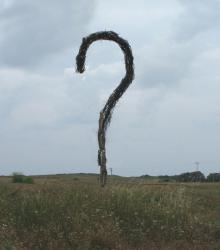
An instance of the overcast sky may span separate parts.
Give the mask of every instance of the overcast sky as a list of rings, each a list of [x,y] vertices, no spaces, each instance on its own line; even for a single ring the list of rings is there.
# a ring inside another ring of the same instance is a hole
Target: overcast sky
[[[89,49],[86,61],[86,71],[82,75],[75,73],[75,58],[83,37],[97,31],[106,30],[113,30],[129,41],[133,51],[135,63],[135,79],[115,108],[111,124],[107,133],[107,148],[108,168],[113,168],[113,173],[128,176],[168,174],[176,174],[196,169],[195,161],[200,162],[200,170],[207,174],[211,172],[220,172],[220,35],[220,0],[142,0],[132,1],[114,0],[110,1],[104,0],[40,0],[36,1],[22,0],[0,0],[0,173],[5,175],[18,171],[28,174],[64,173],[79,172],[100,172],[97,163],[97,134],[99,113],[108,97],[124,75],[124,67],[123,54],[117,45],[108,41],[100,41],[93,44]]]

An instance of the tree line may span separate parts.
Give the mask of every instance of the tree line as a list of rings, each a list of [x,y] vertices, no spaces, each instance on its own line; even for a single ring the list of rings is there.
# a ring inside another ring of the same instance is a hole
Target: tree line
[[[210,173],[206,178],[205,175],[200,171],[195,171],[193,172],[188,172],[182,173],[178,175],[164,175],[156,176],[144,175],[140,177],[142,177],[151,179],[154,178],[158,178],[160,182],[161,181],[166,182],[172,181],[179,182],[220,182],[220,173]]]

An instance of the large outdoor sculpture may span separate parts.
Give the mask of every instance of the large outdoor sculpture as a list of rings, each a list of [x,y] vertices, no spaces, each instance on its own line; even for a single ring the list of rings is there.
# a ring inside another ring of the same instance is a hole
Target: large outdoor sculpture
[[[112,112],[117,102],[132,82],[134,78],[134,72],[133,57],[131,49],[129,43],[118,35],[118,34],[112,31],[105,31],[101,32],[94,33],[84,38],[83,38],[76,60],[77,68],[77,72],[82,73],[85,71],[85,65],[86,53],[89,47],[94,41],[101,40],[108,40],[116,42],[120,47],[124,54],[126,74],[117,87],[110,96],[107,101],[103,109],[101,110],[99,119],[98,140],[99,147],[98,156],[98,163],[100,167],[100,182],[101,186],[105,186],[107,178],[106,159],[106,149],[105,145],[106,139],[106,131],[109,124],[110,124]]]

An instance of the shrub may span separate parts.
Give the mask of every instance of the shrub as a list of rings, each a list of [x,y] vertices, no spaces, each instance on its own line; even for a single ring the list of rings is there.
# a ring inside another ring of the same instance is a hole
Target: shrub
[[[14,174],[13,172],[12,178],[12,182],[15,183],[20,183],[33,184],[34,182],[33,178],[28,176],[26,177],[23,173],[15,172]]]
[[[23,183],[23,181],[24,175],[22,173],[16,172],[14,174],[13,172],[12,178],[12,182],[15,183]]]
[[[23,183],[29,184],[33,184],[34,183],[34,179],[32,177],[28,176],[26,177],[24,177]]]

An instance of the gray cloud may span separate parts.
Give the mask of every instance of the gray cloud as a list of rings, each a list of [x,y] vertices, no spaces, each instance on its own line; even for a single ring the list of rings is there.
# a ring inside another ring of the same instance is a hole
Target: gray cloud
[[[196,52],[191,45],[183,44],[179,44],[169,39],[167,39],[156,43],[152,46],[147,47],[143,48],[139,51],[137,55],[139,68],[138,69],[137,77],[137,81],[140,82],[140,86],[145,87],[151,87],[155,88],[159,87],[172,88],[178,85],[179,82],[186,77],[189,71],[194,57]]]
[[[201,54],[205,52],[207,53],[212,48],[219,48],[220,36],[218,31],[220,23],[220,3],[218,0],[210,2],[211,1],[195,1],[185,0],[183,1],[179,1],[179,15],[170,21],[166,31],[166,35],[158,33],[158,38],[152,41],[137,51],[136,59],[139,66],[137,74],[137,80],[141,82],[141,86],[148,87],[152,87],[173,88],[178,86],[184,79],[189,77],[194,63]]]
[[[196,0],[192,1],[188,0],[180,1],[183,8],[182,14],[180,15],[176,24],[176,30],[175,35],[178,40],[181,41],[192,39],[200,35],[202,35],[209,30],[219,29],[220,21],[219,17],[220,15],[220,0],[214,0],[213,1],[203,0],[204,1]],[[203,42],[203,40],[200,36],[200,42]]]
[[[68,0],[64,2],[57,0],[45,0],[34,1],[23,0],[19,1],[0,1],[0,31],[1,35],[0,44],[0,55],[1,53],[0,63],[3,65],[21,67],[29,67],[41,63],[50,55],[62,52],[71,47],[72,48],[85,31],[86,26],[91,18],[94,10],[95,5],[94,1],[82,0]]]
[[[68,0],[66,4],[56,1],[39,2],[43,5],[21,1],[21,5],[12,0],[2,1],[0,31],[1,29],[0,46],[2,56],[0,60],[0,124],[1,152],[0,163],[2,173],[9,174],[15,170],[27,173],[85,172],[98,172],[97,159],[97,132],[99,111],[124,74],[123,58],[120,49],[115,45],[106,41],[94,43],[89,50],[86,64],[88,68],[83,75],[74,74],[74,58],[81,41],[82,36],[98,30],[115,30],[130,42],[134,54],[136,79],[114,109],[112,122],[107,135],[107,146],[108,166],[113,168],[114,173],[123,175],[160,174],[170,174],[194,170],[194,161],[201,161],[201,170],[206,173],[219,170],[219,155],[217,150],[220,146],[219,129],[220,122],[219,75],[220,54],[218,25],[220,19],[218,13],[218,1],[140,1],[138,7],[135,1],[128,1],[126,9],[122,0],[98,1],[93,11],[94,2],[90,3],[82,10],[87,1],[74,1],[74,19],[65,8],[73,5]],[[33,29],[37,35],[30,45],[27,31]],[[14,43],[17,53],[12,53],[7,46],[6,40],[11,47]],[[36,16],[41,16],[43,21],[35,22]],[[34,46],[34,53],[29,53],[31,48],[27,46]],[[25,47],[28,47],[28,52],[24,57]],[[62,34],[54,40],[55,34]],[[15,65],[24,69],[14,69]],[[68,33],[72,28],[75,33]],[[20,45],[15,45],[17,39]],[[33,20],[29,14],[35,16]],[[74,25],[68,26],[71,21]],[[29,26],[27,20],[31,20]],[[122,13],[119,18],[118,13]]]
[[[68,69],[61,75],[55,77],[51,75],[44,75],[38,74],[24,70],[6,69],[0,71],[0,102],[1,106],[0,113],[1,122],[0,127],[0,135],[2,142],[0,149],[1,155],[1,164],[4,173],[8,173],[18,170],[28,173],[66,172],[72,171],[72,167],[79,172],[86,171],[93,171],[97,168],[91,168],[91,161],[96,162],[96,135],[99,106],[99,93],[92,89],[95,85],[91,80],[83,83],[81,76],[74,74],[72,70]],[[86,152],[87,157],[82,157],[82,152]],[[7,171],[4,167],[7,166]]]

